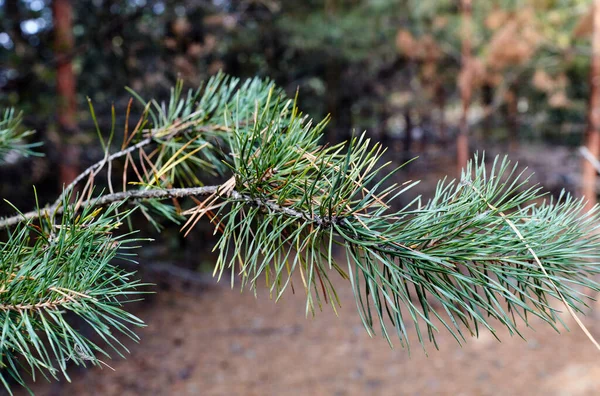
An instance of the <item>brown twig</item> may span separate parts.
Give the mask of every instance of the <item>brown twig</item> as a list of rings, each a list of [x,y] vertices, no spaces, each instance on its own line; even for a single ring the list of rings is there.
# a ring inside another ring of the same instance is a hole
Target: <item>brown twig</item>
[[[50,287],[49,290],[59,294],[64,297],[53,300],[34,303],[26,304],[0,304],[0,311],[14,311],[18,312],[45,309],[53,309],[68,303],[79,303],[76,297],[85,298],[90,300],[94,300],[93,298],[85,294],[64,288],[54,287]]]
[[[124,156],[126,156],[139,149],[139,150],[153,143],[155,138],[171,138],[180,133],[187,131],[189,127],[197,125],[186,123],[184,124],[173,126],[173,132],[166,136],[163,129],[153,130],[150,135],[134,145],[105,157],[89,167],[77,176],[69,185],[65,187],[62,193],[51,206],[51,208],[57,208],[61,203],[65,196],[71,192],[75,187],[79,183],[89,175],[93,173],[96,173],[103,168],[106,164]],[[220,130],[224,127],[217,125],[213,126],[197,127],[196,130],[206,132],[216,130]],[[135,136],[133,132],[131,136]]]

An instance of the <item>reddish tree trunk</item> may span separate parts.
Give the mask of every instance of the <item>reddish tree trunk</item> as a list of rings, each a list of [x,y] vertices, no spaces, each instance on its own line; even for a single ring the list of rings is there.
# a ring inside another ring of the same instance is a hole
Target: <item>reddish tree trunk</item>
[[[518,147],[518,97],[517,90],[516,86],[512,86],[509,91],[507,97],[507,107],[506,111],[508,132],[509,150],[511,152],[515,151]]]
[[[468,137],[469,133],[468,116],[472,93],[471,64],[471,29],[472,7],[471,0],[461,0],[462,32],[461,68],[462,80],[459,86],[462,105],[462,113],[460,122],[459,133],[457,139],[457,165],[459,174],[464,166],[466,166],[469,156]]]
[[[594,0],[593,21],[592,48],[592,55],[590,73],[590,93],[588,113],[588,127],[586,133],[586,146],[592,155],[597,159],[600,151],[600,0]],[[595,205],[597,201],[596,190],[596,170],[590,162],[584,159],[582,173],[582,193],[587,201],[586,207],[589,209]]]
[[[436,89],[436,100],[439,112],[438,127],[438,134],[441,142],[446,144],[447,138],[447,129],[445,116],[446,100],[446,93],[441,83],[439,83]]]
[[[54,0],[52,6],[55,39],[54,46],[57,63],[56,76],[57,98],[57,116],[59,131],[61,138],[61,148],[60,181],[62,185],[68,184],[77,176],[79,169],[79,149],[74,139],[77,133],[76,110],[76,82],[71,59],[74,46],[74,38],[72,30],[72,8],[70,0]]]

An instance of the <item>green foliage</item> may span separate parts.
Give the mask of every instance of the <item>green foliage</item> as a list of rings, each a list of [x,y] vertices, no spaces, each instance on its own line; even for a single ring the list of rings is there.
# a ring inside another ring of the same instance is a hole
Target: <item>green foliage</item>
[[[263,108],[272,96],[280,97],[284,94],[270,80],[249,79],[242,83],[239,78],[233,78],[222,73],[218,73],[196,90],[190,90],[184,94],[181,80],[172,90],[168,103],[160,103],[154,100],[146,104],[142,98],[131,90],[132,94],[144,104],[146,110],[139,125],[151,124],[152,128],[150,132],[152,139],[159,147],[156,156],[148,159],[148,168],[154,172],[144,172],[136,183],[146,190],[161,188],[196,186],[204,185],[197,175],[212,176],[224,176],[230,167],[224,159],[231,158],[227,143],[234,123],[245,124],[253,117],[256,108]],[[177,223],[181,219],[171,206],[163,204],[156,200],[150,200],[140,204],[140,209],[156,227],[160,228],[158,221],[152,215],[158,213]],[[272,102],[267,107],[275,107],[278,103]],[[236,119],[231,119],[233,113]]]
[[[23,130],[21,125],[22,117],[22,113],[16,113],[14,109],[10,108],[5,110],[0,115],[0,164],[9,160],[13,161],[20,156],[40,155],[32,150],[42,144],[40,143],[28,143],[24,140],[36,132],[29,130]],[[8,156],[12,153],[12,159]]]
[[[477,336],[481,325],[495,334],[493,318],[517,335],[519,318],[527,325],[532,314],[554,326],[560,319],[549,301],[562,295],[576,311],[583,303],[580,285],[598,290],[598,285],[588,276],[596,274],[599,243],[595,233],[598,218],[596,210],[580,216],[584,204],[565,194],[556,202],[551,200],[538,203],[544,196],[539,187],[531,186],[509,161],[496,159],[489,174],[483,161],[476,158],[465,171],[460,182],[440,183],[433,198],[425,205],[418,199],[398,210],[398,197],[409,190],[415,183],[386,186],[386,180],[396,171],[380,164],[384,149],[361,136],[346,144],[319,146],[327,120],[316,124],[300,113],[295,103],[276,91],[271,84],[250,79],[245,85],[221,76],[211,81],[222,94],[206,91],[211,98],[218,97],[229,111],[215,112],[207,125],[226,132],[220,136],[219,150],[235,181],[235,195],[224,189],[220,196],[209,198],[187,213],[192,215],[187,224],[193,224],[204,214],[216,209],[214,222],[221,235],[216,247],[220,253],[215,272],[222,275],[227,268],[231,269],[232,283],[240,275],[242,285],[255,289],[260,279],[264,279],[277,300],[290,284],[290,275],[299,270],[307,296],[307,312],[313,312],[325,302],[338,300],[329,277],[335,273],[351,280],[363,323],[371,334],[378,323],[389,341],[389,324],[394,327],[403,344],[408,342],[407,321],[412,321],[423,344],[421,325],[432,342],[440,326],[451,332],[459,342],[465,339],[464,333]],[[346,259],[345,265],[335,262],[333,245],[344,247]],[[528,243],[537,254],[550,276],[545,275],[528,249]],[[184,101],[181,108],[197,106],[195,110],[186,110],[190,115],[201,111],[205,106]],[[507,221],[512,221],[524,236],[524,241],[509,226]]]
[[[395,53],[394,40],[397,29],[396,11],[403,6],[397,1],[382,0],[384,1],[371,1],[329,12],[310,8],[301,15],[290,12],[285,13],[277,20],[277,26],[288,39],[288,44],[293,48],[305,51],[312,51],[323,54],[323,58],[338,58],[352,62],[366,62]]]
[[[441,324],[460,341],[465,339],[463,333],[477,335],[482,325],[494,333],[492,317],[518,335],[518,317],[527,324],[529,313],[553,325],[560,320],[547,299],[564,295],[575,310],[579,309],[581,291],[575,285],[599,289],[589,276],[599,272],[592,263],[598,260],[599,239],[594,236],[598,218],[596,210],[580,217],[583,203],[565,195],[556,202],[534,203],[544,196],[538,187],[527,186],[527,182],[506,159],[495,161],[489,175],[483,161],[477,159],[466,169],[461,182],[441,183],[431,201],[422,207],[419,201],[395,211],[397,198],[416,183],[386,186],[384,182],[396,171],[379,165],[383,150],[362,137],[353,139],[349,144],[322,148],[319,143],[326,121],[315,125],[299,113],[294,104],[281,98],[276,109],[258,108],[251,124],[241,126],[231,119],[225,124],[235,125],[230,141],[232,166],[238,192],[264,205],[248,208],[247,202],[229,198],[230,206],[221,206],[218,213],[222,235],[217,247],[220,253],[216,271],[222,273],[226,267],[242,277],[242,284],[255,288],[259,279],[264,278],[274,297],[279,298],[290,282],[291,272],[300,271],[307,295],[307,312],[337,298],[329,277],[333,271],[351,280],[363,322],[370,334],[379,323],[383,334],[389,340],[387,324],[393,325],[403,343],[408,343],[407,321],[413,322],[422,343],[421,322],[425,323],[427,335],[432,342]],[[510,228],[501,213],[515,223],[541,259],[550,276],[545,276],[528,250],[526,243]],[[342,267],[334,258],[333,245],[341,245],[346,252],[347,263]]]
[[[120,334],[138,340],[130,327],[143,325],[140,320],[123,309],[122,305],[130,296],[139,294],[140,283],[114,263],[113,259],[132,260],[130,250],[136,240],[127,235],[112,235],[129,212],[116,214],[117,204],[105,209],[88,207],[77,213],[68,208],[61,217],[41,217],[39,224],[29,221],[20,224],[10,232],[6,242],[0,242],[0,321],[2,328],[0,343],[0,380],[9,391],[8,375],[22,385],[27,384],[22,372],[26,371],[35,379],[38,374],[56,379],[60,373],[69,379],[66,370],[69,362],[79,365],[106,365],[95,354],[107,355],[106,346],[121,355],[121,351],[128,351],[119,339]],[[106,347],[102,347],[90,339],[91,334],[105,341]]]

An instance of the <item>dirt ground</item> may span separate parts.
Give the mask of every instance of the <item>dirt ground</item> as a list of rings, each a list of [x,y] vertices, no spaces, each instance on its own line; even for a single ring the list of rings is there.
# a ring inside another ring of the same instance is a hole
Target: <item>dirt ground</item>
[[[563,317],[573,332],[558,334],[545,324],[533,322],[536,329],[523,330],[527,342],[500,330],[501,344],[485,331],[478,339],[472,338],[461,348],[447,331],[439,334],[440,351],[429,345],[426,355],[414,339],[411,356],[398,346],[393,350],[381,336],[370,338],[362,326],[349,284],[340,279],[337,284],[342,304],[338,318],[328,306],[314,317],[305,318],[305,301],[302,292],[294,295],[289,292],[276,305],[262,289],[257,299],[250,294],[230,289],[226,282],[217,286],[171,287],[167,290],[161,290],[146,303],[138,306],[135,311],[148,325],[139,332],[141,343],[127,343],[131,351],[126,360],[118,359],[107,362],[115,369],[72,369],[72,382],[38,383],[33,386],[36,395],[370,395],[600,395],[600,354],[568,316]],[[594,335],[600,338],[600,305],[584,320]],[[419,170],[432,175],[434,168]],[[555,155],[547,161],[558,160]]]
[[[250,293],[242,293],[223,285],[197,291],[193,289],[161,291],[137,313],[149,325],[140,331],[141,344],[128,343],[132,353],[126,359],[107,362],[115,369],[75,370],[72,383],[39,384],[33,388],[38,395],[349,395],[600,395],[600,355],[581,331],[567,318],[573,332],[558,334],[540,322],[536,330],[524,330],[527,341],[500,331],[501,344],[487,332],[460,347],[449,334],[442,332],[439,337],[440,351],[429,345],[427,357],[415,342],[411,355],[399,348],[391,349],[382,337],[370,338],[363,328],[356,311],[350,286],[341,281],[337,283],[343,305],[338,317],[329,309],[305,319],[303,295],[288,293],[277,305],[261,292],[256,300]],[[592,315],[585,321],[594,335],[600,336],[600,321]]]

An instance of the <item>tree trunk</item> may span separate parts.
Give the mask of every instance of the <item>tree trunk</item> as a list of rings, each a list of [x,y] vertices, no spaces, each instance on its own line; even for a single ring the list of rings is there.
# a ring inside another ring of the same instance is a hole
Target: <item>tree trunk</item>
[[[403,150],[406,154],[410,154],[413,138],[413,125],[410,108],[407,108],[404,113],[405,123],[405,131],[403,141]]]
[[[329,142],[336,142],[340,140],[341,130],[340,132],[339,114],[338,110],[340,105],[340,86],[341,82],[340,73],[340,69],[338,61],[333,56],[326,62],[326,110],[331,119],[326,137]]]
[[[441,143],[447,143],[447,128],[445,116],[446,100],[446,93],[443,86],[440,82],[436,89],[435,95],[439,113],[438,124],[438,135]]]
[[[507,105],[506,109],[507,123],[508,132],[509,152],[514,152],[518,147],[518,97],[517,88],[514,84],[510,89],[507,95]]]
[[[340,140],[339,110],[340,104],[340,95],[341,73],[339,61],[336,56],[336,54],[329,54],[325,66],[326,92],[326,110],[331,119],[326,136],[328,142],[336,142]],[[331,23],[336,11],[336,4],[335,0],[326,0],[324,6],[325,12]]]
[[[468,139],[469,132],[468,115],[472,95],[471,60],[471,29],[472,7],[471,0],[461,0],[462,34],[461,67],[461,73],[464,77],[459,85],[462,105],[462,113],[460,121],[459,133],[457,139],[457,166],[459,174],[468,161],[469,154]]]
[[[70,0],[53,0],[52,5],[54,24],[54,48],[57,61],[56,78],[57,100],[57,117],[59,132],[61,137],[60,182],[63,186],[68,184],[77,176],[79,168],[79,148],[75,141],[77,133],[76,110],[76,82],[72,64],[72,58],[74,47],[74,38],[72,30],[72,6]]]
[[[483,135],[489,137],[492,133],[492,112],[493,98],[494,92],[493,88],[489,83],[485,83],[482,87],[482,98],[484,109],[484,117],[482,123]]]
[[[590,73],[590,93],[588,113],[588,127],[586,133],[586,146],[592,155],[597,159],[600,151],[600,0],[594,0],[593,9],[592,55]],[[596,187],[596,170],[590,162],[584,159],[582,168],[582,193],[587,201],[586,208],[590,209],[597,203]]]

